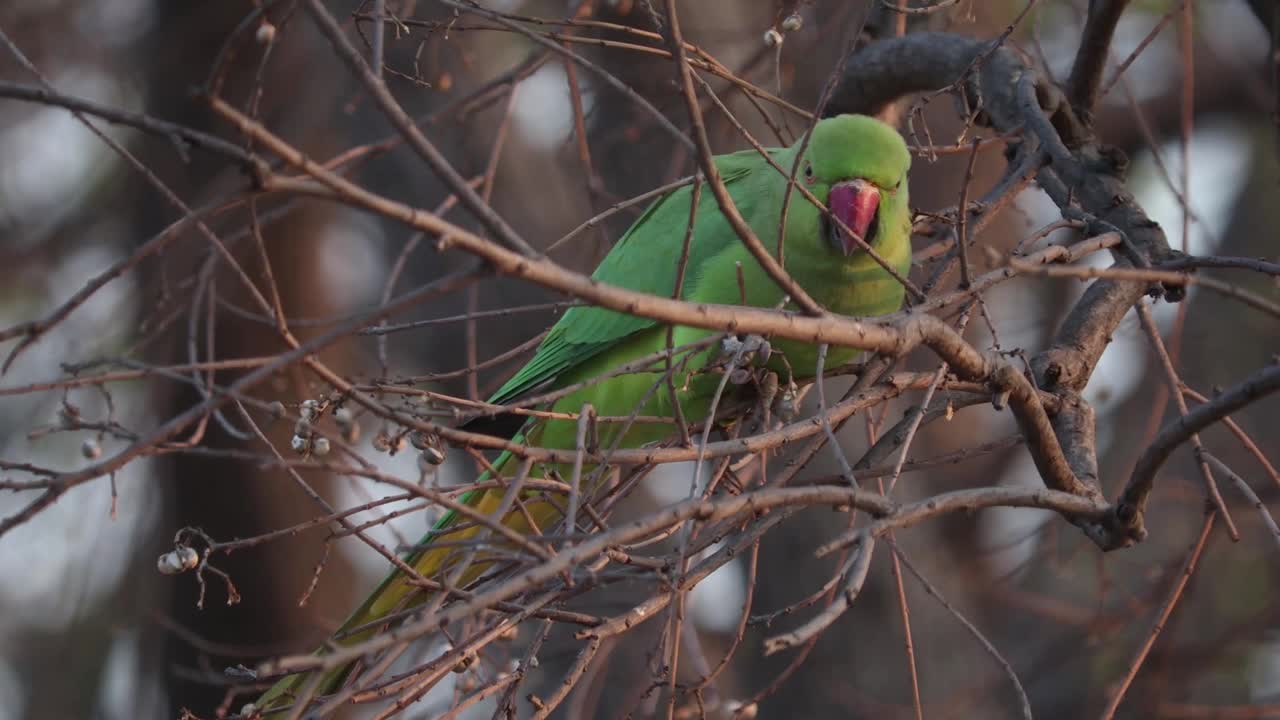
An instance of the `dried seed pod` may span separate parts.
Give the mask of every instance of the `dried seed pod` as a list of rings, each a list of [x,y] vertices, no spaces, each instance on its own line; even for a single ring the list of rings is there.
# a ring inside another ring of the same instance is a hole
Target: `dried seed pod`
[[[428,447],[421,450],[421,456],[425,462],[432,466],[439,466],[445,462],[446,456],[442,450],[436,447]]]
[[[309,399],[301,402],[299,413],[304,420],[311,421],[316,419],[319,411],[319,405],[315,400]]]
[[[163,554],[157,559],[157,569],[161,574],[170,575],[178,574],[196,568],[199,563],[199,555],[192,547],[180,546],[174,550]]]
[[[268,45],[274,41],[276,34],[276,26],[269,22],[264,21],[258,27],[255,33],[255,39],[259,44]],[[243,711],[241,714],[244,715]]]
[[[361,436],[361,428],[358,422],[354,421],[341,429],[344,442],[351,445],[358,443]]]
[[[457,662],[452,669],[452,672],[459,674],[465,672],[476,662],[477,658],[476,654],[473,652],[467,652]]]

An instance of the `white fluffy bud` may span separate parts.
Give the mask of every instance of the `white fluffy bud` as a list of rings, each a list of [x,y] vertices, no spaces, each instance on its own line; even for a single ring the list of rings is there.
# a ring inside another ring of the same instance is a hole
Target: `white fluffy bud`
[[[199,563],[199,554],[192,548],[183,546],[159,556],[157,563],[157,569],[161,574],[170,575],[178,574],[195,568]]]
[[[276,26],[269,22],[264,21],[258,27],[255,34],[256,41],[260,44],[267,45],[274,41],[276,33]]]

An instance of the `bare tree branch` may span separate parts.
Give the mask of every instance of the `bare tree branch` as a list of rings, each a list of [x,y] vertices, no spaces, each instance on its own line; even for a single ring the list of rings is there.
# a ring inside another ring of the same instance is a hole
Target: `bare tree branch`
[[[1176,448],[1186,442],[1194,435],[1228,415],[1280,389],[1280,365],[1273,365],[1258,372],[1248,379],[1232,387],[1162,428],[1156,438],[1138,460],[1116,507],[1117,518],[1130,526],[1137,537],[1145,537],[1146,530],[1142,522],[1148,498],[1154,486],[1156,473]]]

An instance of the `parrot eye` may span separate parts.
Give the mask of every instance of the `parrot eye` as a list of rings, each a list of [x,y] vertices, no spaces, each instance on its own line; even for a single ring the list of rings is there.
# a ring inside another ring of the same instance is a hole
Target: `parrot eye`
[[[805,173],[805,178],[807,183],[812,184],[815,180],[814,172],[811,164],[807,164],[804,171]]]

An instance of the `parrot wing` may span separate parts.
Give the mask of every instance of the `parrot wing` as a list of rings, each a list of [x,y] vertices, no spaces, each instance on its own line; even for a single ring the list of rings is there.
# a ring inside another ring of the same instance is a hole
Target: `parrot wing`
[[[682,253],[692,194],[689,186],[669,193],[653,203],[627,231],[597,268],[591,277],[607,284],[667,297],[673,294],[677,277],[675,271]],[[529,362],[490,397],[489,403],[506,404],[526,395],[552,387],[559,377],[589,361],[635,333],[655,326],[657,321],[593,306],[578,306],[569,309],[554,326]],[[721,215],[713,199],[703,197],[700,202],[698,222],[691,242],[684,286],[686,296],[705,263],[737,239]],[[753,172],[768,167],[755,149],[720,156],[715,159],[723,181],[731,193]],[[743,200],[735,195],[735,202],[741,204]],[[703,212],[714,213],[713,217],[706,217]]]

